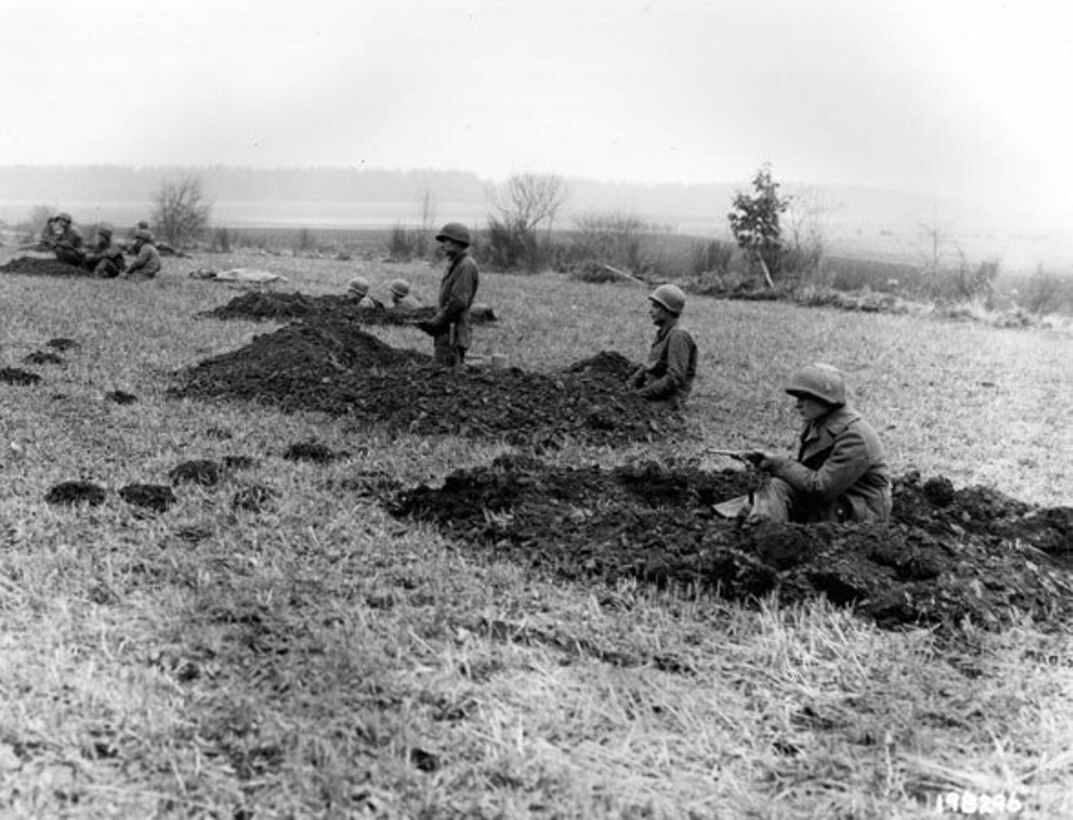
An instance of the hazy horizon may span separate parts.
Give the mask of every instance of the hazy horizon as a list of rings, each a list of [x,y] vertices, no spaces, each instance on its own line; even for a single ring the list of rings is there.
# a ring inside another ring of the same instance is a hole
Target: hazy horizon
[[[984,209],[998,203],[1025,222],[1073,220],[1073,154],[1065,146],[1070,116],[1061,102],[1073,65],[1068,33],[1073,11],[1055,2],[982,0],[756,0],[549,0],[536,6],[492,0],[412,0],[391,4],[362,0],[308,0],[301,4],[164,0],[149,6],[129,0],[55,0],[9,9],[0,36],[0,72],[10,80],[2,95],[8,115],[0,126],[0,164],[292,168],[319,167],[460,169],[494,181],[520,171],[638,184],[724,183],[748,180],[763,161],[788,185],[854,186],[911,191]]]

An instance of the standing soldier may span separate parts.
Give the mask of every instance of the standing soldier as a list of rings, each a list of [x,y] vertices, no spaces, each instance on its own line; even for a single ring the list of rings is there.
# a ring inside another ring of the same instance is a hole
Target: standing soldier
[[[95,277],[102,278],[114,278],[124,271],[126,264],[122,251],[113,241],[113,229],[107,225],[99,225],[97,229],[98,243],[85,257],[85,267],[92,272]]]
[[[697,347],[689,332],[677,325],[687,299],[682,289],[670,284],[665,284],[656,288],[649,297],[651,319],[658,329],[647,360],[628,378],[627,385],[643,398],[669,410],[680,410],[691,392],[697,369]]]
[[[124,277],[153,278],[161,271],[161,258],[153,242],[153,238],[149,230],[140,228],[135,232],[132,250],[137,256],[130,264]]]
[[[58,261],[82,267],[84,258],[83,239],[80,233],[72,224],[72,218],[69,213],[61,212],[49,220],[42,235],[42,243],[54,252]]]
[[[437,312],[432,319],[419,322],[418,327],[433,336],[434,360],[436,364],[448,367],[458,367],[462,365],[471,342],[470,309],[479,287],[479,275],[477,265],[467,251],[471,242],[469,230],[462,223],[452,222],[446,224],[435,237],[444,249],[448,262],[440,287]]]

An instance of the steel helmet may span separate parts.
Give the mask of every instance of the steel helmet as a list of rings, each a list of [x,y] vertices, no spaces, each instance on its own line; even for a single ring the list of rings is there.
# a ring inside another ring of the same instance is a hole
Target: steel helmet
[[[364,296],[368,293],[370,285],[368,281],[363,277],[356,277],[349,282],[348,287],[349,291]]]
[[[396,279],[391,282],[389,287],[392,294],[401,298],[407,296],[410,292],[410,286],[408,282],[402,279]]]
[[[111,237],[113,234],[113,229],[110,225],[106,224],[102,224],[97,226],[97,232],[98,234]]]
[[[135,232],[134,237],[135,240],[139,240],[145,242],[153,242],[153,237],[152,233],[148,230],[144,229],[140,229]]]
[[[72,218],[70,214],[66,212],[60,212],[56,217],[57,220],[65,222],[69,224],[72,222]]]
[[[836,368],[827,364],[817,363],[804,366],[792,373],[785,389],[787,393],[794,396],[817,399],[831,406],[843,406],[846,402],[845,380],[842,373]]]
[[[469,230],[464,224],[457,222],[449,222],[443,226],[439,233],[435,237],[437,241],[441,241],[449,239],[467,246],[471,245],[471,238]]]
[[[682,290],[676,286],[671,284],[664,284],[656,288],[649,296],[649,300],[661,305],[667,310],[676,316],[681,314],[684,308],[686,300],[686,296]]]

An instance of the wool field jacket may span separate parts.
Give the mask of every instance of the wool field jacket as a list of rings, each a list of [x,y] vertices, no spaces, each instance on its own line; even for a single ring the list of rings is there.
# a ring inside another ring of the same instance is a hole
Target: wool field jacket
[[[479,284],[479,275],[476,263],[468,253],[464,253],[451,262],[441,282],[436,316],[431,320],[436,329],[437,336],[451,333],[453,328],[453,345],[469,349],[473,332],[469,320],[470,308],[475,298]]]
[[[697,347],[690,334],[673,320],[659,329],[646,362],[635,375],[634,382],[643,397],[656,400],[673,400],[678,403],[683,402],[691,393],[697,370]]]

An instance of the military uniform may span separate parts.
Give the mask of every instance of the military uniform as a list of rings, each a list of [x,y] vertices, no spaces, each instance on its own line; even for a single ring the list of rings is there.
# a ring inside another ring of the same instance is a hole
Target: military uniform
[[[97,278],[115,278],[126,269],[126,262],[122,250],[113,242],[110,234],[100,236],[96,248],[86,255],[84,262],[85,267],[93,273]]]
[[[663,404],[672,409],[681,409],[692,390],[697,368],[697,347],[689,332],[678,326],[678,320],[676,316],[659,328],[645,364],[638,368],[631,377],[628,384],[646,399]]]
[[[838,406],[825,416],[806,425],[800,437],[799,453],[796,460],[786,456],[767,457],[759,467],[771,476],[753,496],[753,517],[776,521],[869,521],[886,522],[890,518],[892,503],[890,475],[883,448],[876,431],[851,406]]]
[[[438,364],[451,367],[461,365],[473,339],[469,310],[474,300],[479,284],[479,272],[475,261],[465,250],[451,261],[441,281],[437,313],[429,322],[429,330],[433,337],[434,361]]]
[[[137,247],[135,259],[130,264],[126,272],[127,276],[132,277],[136,276],[140,278],[153,278],[160,272],[162,265],[160,255],[150,239],[138,234],[145,234],[149,232],[140,230],[135,236]]]
[[[42,242],[53,251],[57,260],[67,264],[82,266],[85,255],[83,248],[83,238],[81,234],[71,223],[69,219],[58,217],[53,217],[48,222],[42,235]]]

